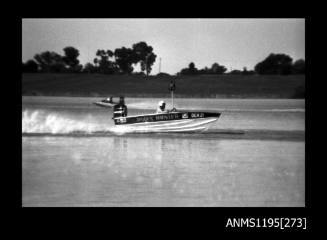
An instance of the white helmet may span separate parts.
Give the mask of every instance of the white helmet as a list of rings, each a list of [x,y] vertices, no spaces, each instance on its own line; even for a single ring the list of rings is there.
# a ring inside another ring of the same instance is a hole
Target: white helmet
[[[166,103],[164,101],[160,101],[158,104],[158,106],[162,106]]]

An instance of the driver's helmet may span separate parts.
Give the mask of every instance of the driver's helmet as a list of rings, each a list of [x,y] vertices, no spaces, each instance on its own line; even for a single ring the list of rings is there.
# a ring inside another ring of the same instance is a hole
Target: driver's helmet
[[[165,102],[164,101],[160,101],[158,104],[158,106],[162,108],[163,107],[165,106]]]

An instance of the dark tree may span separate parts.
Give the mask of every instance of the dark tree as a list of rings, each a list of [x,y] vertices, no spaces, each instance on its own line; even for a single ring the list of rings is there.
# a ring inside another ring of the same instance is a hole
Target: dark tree
[[[94,62],[95,67],[98,67],[99,61],[97,58],[94,58],[93,62]]]
[[[75,48],[70,46],[71,47],[65,47],[63,50],[65,55],[63,56],[63,60],[67,66],[68,66],[70,70],[75,71],[79,69],[78,64],[79,64],[79,60],[77,59],[79,55],[79,51]]]
[[[246,69],[248,68],[244,67],[242,72],[240,73],[243,75],[252,75],[256,73],[252,70],[248,70]]]
[[[56,53],[57,52],[51,52],[48,51],[38,54],[35,55],[34,58],[37,62],[40,67],[42,72],[64,72],[65,70],[65,63],[63,60],[62,56]]]
[[[189,68],[185,68],[181,69],[181,71],[177,74],[180,75],[190,75],[190,73]]]
[[[259,74],[279,74],[286,75],[291,73],[292,69],[292,58],[289,56],[285,54],[275,54],[271,53],[266,59],[261,62],[258,63],[255,67],[255,71]]]
[[[224,66],[217,64],[219,63],[214,63],[213,65],[212,63],[211,72],[214,74],[222,74],[226,72],[227,70],[228,69]]]
[[[79,64],[75,66],[69,71],[75,72],[73,73],[78,73],[82,72],[83,68],[83,65],[81,64]]]
[[[294,62],[292,72],[295,74],[305,74],[305,60],[301,59],[297,60]]]
[[[198,69],[196,68],[194,63],[192,61],[188,66],[188,68],[185,68],[180,71],[180,74],[183,75],[194,75],[198,73]]]
[[[34,73],[38,72],[38,64],[33,60],[28,60],[27,62],[22,64],[23,66],[23,67],[22,71],[28,73]]]
[[[229,74],[234,75],[241,75],[242,73],[242,71],[240,70],[235,69],[230,72],[229,73]]]
[[[152,66],[155,61],[157,56],[153,53],[152,52],[150,53],[146,56],[145,64],[144,62],[145,66],[145,69],[147,77],[150,73],[152,69]],[[141,63],[141,70],[142,68],[142,61]]]
[[[204,67],[203,69],[198,70],[198,74],[210,74],[210,69],[208,67]]]
[[[188,66],[190,70],[194,70],[195,69],[195,65],[192,61]]]
[[[147,75],[148,76],[152,69],[152,65],[153,65],[155,61],[157,56],[153,53],[153,48],[150,46],[145,42],[138,42],[140,43],[133,44],[132,48],[135,55],[135,60],[136,58],[137,62],[140,62],[141,68],[141,69],[143,72],[145,71]]]
[[[97,72],[97,67],[96,67],[91,63],[87,62],[89,63],[86,63],[82,71],[82,72],[87,73],[93,73]]]
[[[112,74],[116,72],[117,70],[116,65],[113,61],[109,60],[114,56],[113,52],[110,50],[104,51],[106,50],[97,50],[96,54],[97,58],[94,59],[94,63],[98,71],[98,72],[106,74]]]
[[[122,73],[126,73],[128,74],[132,73],[133,69],[132,64],[136,64],[138,61],[138,60],[133,49],[122,47],[123,48],[119,48],[115,49],[114,54],[116,60],[116,64],[117,64],[119,68]]]
[[[197,69],[195,66],[195,65],[192,61],[189,65],[189,69],[188,67],[189,71],[189,73],[192,74],[196,74],[198,70]]]

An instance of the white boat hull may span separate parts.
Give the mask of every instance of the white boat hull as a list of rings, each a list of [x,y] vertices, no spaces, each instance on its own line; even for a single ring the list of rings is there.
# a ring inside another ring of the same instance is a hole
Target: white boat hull
[[[218,118],[199,118],[195,119],[175,120],[170,121],[152,122],[144,122],[132,124],[120,125],[116,125],[112,130],[115,132],[122,132],[120,133],[131,132],[141,133],[150,132],[199,132],[207,130],[213,122],[217,121]]]

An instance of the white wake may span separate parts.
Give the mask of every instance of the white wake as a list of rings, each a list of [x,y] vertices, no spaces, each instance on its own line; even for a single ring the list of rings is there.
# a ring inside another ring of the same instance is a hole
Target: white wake
[[[102,124],[98,124],[91,121],[92,119],[87,118],[81,119],[75,120],[77,119],[72,119],[67,116],[62,116],[61,114],[42,111],[40,110],[32,110],[34,111],[25,110],[22,114],[22,133],[47,133],[56,134],[77,132],[81,132],[90,133],[98,131],[110,131],[110,126],[105,126]]]

